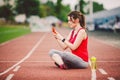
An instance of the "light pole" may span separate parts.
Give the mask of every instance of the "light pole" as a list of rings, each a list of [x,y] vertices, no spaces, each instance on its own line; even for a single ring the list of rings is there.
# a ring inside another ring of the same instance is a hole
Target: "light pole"
[[[89,10],[90,14],[89,12],[90,22],[89,30],[91,31],[94,31],[95,29],[93,17],[93,0],[90,0],[89,5],[90,6]]]

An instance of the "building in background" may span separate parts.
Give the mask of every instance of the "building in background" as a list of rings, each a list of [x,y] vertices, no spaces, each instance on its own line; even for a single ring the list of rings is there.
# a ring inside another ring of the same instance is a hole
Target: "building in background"
[[[116,17],[120,18],[120,7],[117,8],[109,10],[106,10],[94,13],[93,16],[93,21],[95,29],[104,29],[108,30],[109,29],[113,29],[113,27],[116,21]],[[86,15],[86,22],[88,27],[89,27],[89,22],[90,24],[91,19],[89,15]],[[88,29],[89,29],[90,28],[88,28]]]

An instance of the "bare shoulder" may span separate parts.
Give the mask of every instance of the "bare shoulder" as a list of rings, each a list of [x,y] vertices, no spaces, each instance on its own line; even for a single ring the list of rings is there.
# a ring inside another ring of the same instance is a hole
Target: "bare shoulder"
[[[87,37],[87,33],[86,33],[85,29],[81,29],[78,34],[79,36],[83,36],[83,40],[84,39]]]
[[[81,34],[85,34],[86,33],[85,29],[82,29],[79,31]]]

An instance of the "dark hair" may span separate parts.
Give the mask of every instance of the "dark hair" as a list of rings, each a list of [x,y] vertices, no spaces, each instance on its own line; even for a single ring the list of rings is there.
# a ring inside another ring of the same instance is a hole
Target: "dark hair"
[[[81,12],[77,11],[73,11],[68,14],[68,15],[72,20],[72,17],[75,21],[78,17],[80,25],[80,26],[84,28],[86,28],[85,23],[85,18],[83,14]]]
[[[51,24],[53,28],[54,27],[57,25],[54,23]]]

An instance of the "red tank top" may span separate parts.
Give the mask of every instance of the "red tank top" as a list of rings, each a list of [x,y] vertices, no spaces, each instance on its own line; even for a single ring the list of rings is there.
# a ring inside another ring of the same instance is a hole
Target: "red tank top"
[[[85,61],[88,62],[88,52],[87,47],[88,37],[85,39],[84,39],[76,50],[71,50],[72,53],[80,57]],[[72,43],[74,43],[74,42],[76,39],[77,35],[81,29],[82,29],[84,28],[80,28],[76,34],[74,35],[76,36],[73,36],[74,32],[74,30],[73,30],[69,41]]]

